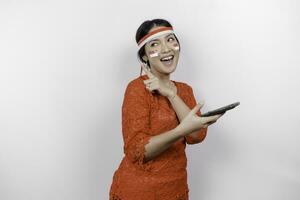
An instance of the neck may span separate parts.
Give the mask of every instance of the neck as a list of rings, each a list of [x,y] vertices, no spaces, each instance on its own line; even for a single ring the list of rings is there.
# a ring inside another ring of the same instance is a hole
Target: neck
[[[170,74],[165,74],[157,71],[153,69],[151,69],[151,72],[159,79],[165,83],[169,83],[170,81]]]

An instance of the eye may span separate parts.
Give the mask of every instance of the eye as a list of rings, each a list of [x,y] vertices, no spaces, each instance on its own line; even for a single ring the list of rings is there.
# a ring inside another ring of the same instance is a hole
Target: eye
[[[171,42],[175,40],[173,37],[169,37],[171,38],[168,38],[169,43],[171,40]]]
[[[155,42],[154,42],[149,45],[152,47],[157,46],[159,44]]]

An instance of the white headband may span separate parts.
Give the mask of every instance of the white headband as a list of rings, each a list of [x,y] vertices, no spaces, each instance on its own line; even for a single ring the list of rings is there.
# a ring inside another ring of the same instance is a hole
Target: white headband
[[[148,42],[151,40],[161,36],[162,35],[169,33],[174,33],[173,28],[171,27],[163,27],[158,29],[157,29],[151,32],[150,32],[141,39],[138,43],[139,50],[142,46],[143,46]]]

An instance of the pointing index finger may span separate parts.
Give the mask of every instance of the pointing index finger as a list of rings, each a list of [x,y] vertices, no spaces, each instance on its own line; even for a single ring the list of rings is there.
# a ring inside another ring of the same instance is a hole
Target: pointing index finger
[[[148,70],[144,64],[142,65],[141,65],[143,70],[147,75],[150,79],[151,78],[156,77],[149,71],[151,70]]]

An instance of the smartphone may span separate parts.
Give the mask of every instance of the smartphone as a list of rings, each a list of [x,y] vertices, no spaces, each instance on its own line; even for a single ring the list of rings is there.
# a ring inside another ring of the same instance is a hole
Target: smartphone
[[[224,113],[229,110],[234,108],[240,104],[240,102],[237,102],[233,103],[223,107],[210,111],[200,115],[202,116],[200,117],[206,117],[215,115]]]

